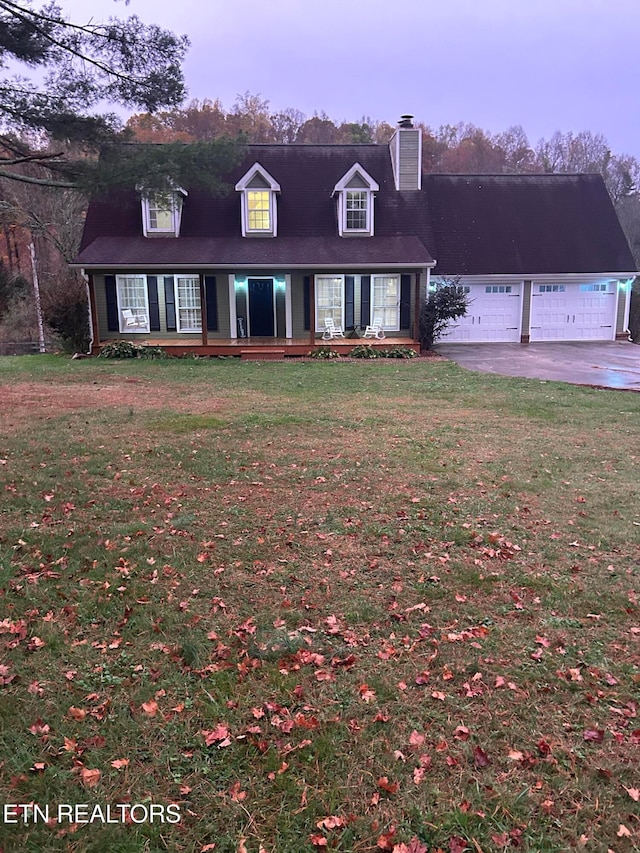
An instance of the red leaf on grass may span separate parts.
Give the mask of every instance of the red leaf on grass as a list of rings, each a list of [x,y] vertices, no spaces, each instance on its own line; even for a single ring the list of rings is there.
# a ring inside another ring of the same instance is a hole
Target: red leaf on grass
[[[491,762],[489,757],[485,751],[481,747],[475,746],[473,753],[474,763],[476,767],[481,768],[488,766]]]
[[[585,741],[589,741],[597,743],[602,743],[604,736],[604,731],[602,730],[588,729],[584,731],[583,736]]]
[[[379,778],[377,783],[379,788],[390,794],[393,794],[397,792],[399,788],[399,782],[390,782],[388,777],[384,776]]]

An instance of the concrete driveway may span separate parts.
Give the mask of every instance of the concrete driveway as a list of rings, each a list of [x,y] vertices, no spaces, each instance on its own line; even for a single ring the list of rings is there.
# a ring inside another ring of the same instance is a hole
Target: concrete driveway
[[[505,375],[566,382],[574,384],[626,390],[640,391],[640,345],[625,342],[613,342],[531,343],[527,345],[513,343],[457,344],[439,343],[434,347],[437,353],[470,370]]]

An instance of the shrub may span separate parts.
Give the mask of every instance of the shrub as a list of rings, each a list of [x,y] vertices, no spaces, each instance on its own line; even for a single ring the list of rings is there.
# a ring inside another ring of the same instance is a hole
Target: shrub
[[[378,350],[379,357],[385,358],[406,359],[410,359],[417,356],[417,352],[413,348],[398,345],[390,348]]]
[[[335,350],[328,346],[324,346],[312,351],[308,354],[310,358],[321,359],[326,359],[326,360],[339,358],[340,354]]]
[[[147,345],[142,345],[138,347],[138,357],[142,359],[158,360],[167,359],[168,357],[167,353],[161,346]]]
[[[441,279],[429,293],[420,313],[419,329],[422,348],[428,350],[432,349],[434,342],[441,336],[450,320],[456,319],[465,315],[468,307],[468,298],[463,289],[459,284],[459,278],[452,279]]]
[[[367,344],[360,344],[352,349],[349,356],[353,358],[372,359],[381,357],[379,351]]]
[[[98,357],[113,359],[123,359],[138,358],[141,347],[138,346],[129,341],[120,340],[108,343],[103,346]]]

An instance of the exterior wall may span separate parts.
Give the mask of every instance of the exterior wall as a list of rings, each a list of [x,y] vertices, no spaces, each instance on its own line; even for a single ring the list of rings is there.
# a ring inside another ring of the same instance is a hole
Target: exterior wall
[[[622,337],[626,338],[628,334],[627,328],[628,324],[628,304],[630,297],[631,284],[628,284],[623,287],[618,284],[618,299],[616,315],[616,337]]]
[[[146,339],[163,340],[179,340],[188,343],[200,342],[202,338],[202,333],[191,333],[167,331],[167,321],[164,289],[159,282],[158,291],[158,301],[160,325],[160,330],[147,333],[130,333],[109,330],[107,324],[107,306],[105,282],[105,276],[110,273],[100,272],[93,275],[100,341],[117,340],[129,340],[133,342],[143,343]],[[219,339],[226,339],[230,337],[229,320],[230,316],[226,273],[219,271],[211,271],[211,275],[216,275],[218,326],[218,331],[207,331],[208,338],[212,340]],[[153,275],[170,275],[174,273],[164,271]]]

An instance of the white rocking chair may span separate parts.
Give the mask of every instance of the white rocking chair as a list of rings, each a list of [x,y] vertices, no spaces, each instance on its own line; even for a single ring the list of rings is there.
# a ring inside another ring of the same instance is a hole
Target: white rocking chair
[[[322,335],[322,340],[330,340],[336,338],[344,338],[345,336],[340,326],[336,326],[333,320],[329,318],[325,320],[325,329]]]
[[[372,324],[366,326],[363,338],[375,338],[380,340],[385,339],[386,336],[381,322],[379,320],[375,319]]]

